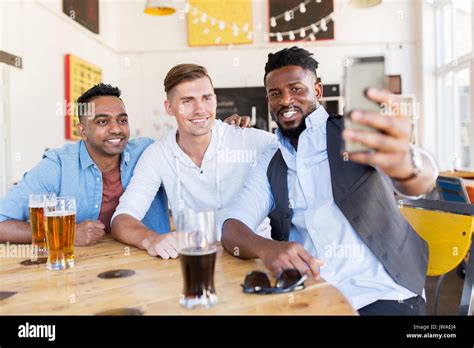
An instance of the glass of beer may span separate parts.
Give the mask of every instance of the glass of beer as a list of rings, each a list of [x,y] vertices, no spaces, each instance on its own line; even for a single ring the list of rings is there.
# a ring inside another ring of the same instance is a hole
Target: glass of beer
[[[34,255],[33,259],[37,257],[43,257],[47,256],[47,245],[45,233],[44,218],[44,207],[46,200],[56,196],[53,194],[44,194],[40,195],[29,195],[29,219],[32,232],[32,245],[34,249]]]
[[[71,197],[55,197],[46,201],[45,206],[45,231],[48,249],[48,253],[47,268],[51,270],[61,270],[73,267],[75,265],[74,246],[74,242],[76,234],[76,206],[75,199]]]
[[[214,306],[218,301],[214,284],[214,274],[217,250],[217,241],[214,212],[212,210],[202,211],[198,211],[186,210],[178,216],[177,226],[178,250],[183,276],[183,292],[180,297],[180,302],[182,306],[191,309],[199,306],[208,308]]]

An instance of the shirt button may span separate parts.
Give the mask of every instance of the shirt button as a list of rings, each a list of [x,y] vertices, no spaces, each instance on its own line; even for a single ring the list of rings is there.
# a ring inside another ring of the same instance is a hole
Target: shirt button
[[[98,181],[100,181],[100,178],[98,177],[95,179]]]
[[[98,205],[96,203],[95,208],[98,208]]]

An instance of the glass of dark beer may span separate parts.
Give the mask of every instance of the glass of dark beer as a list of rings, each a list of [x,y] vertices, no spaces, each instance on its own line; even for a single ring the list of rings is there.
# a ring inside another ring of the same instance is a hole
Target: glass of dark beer
[[[186,210],[179,215],[177,221],[178,250],[183,276],[183,292],[180,297],[180,302],[182,306],[191,309],[197,307],[203,307],[210,308],[218,302],[214,284],[214,274],[217,250],[217,239],[214,212],[212,210],[200,211]]]
[[[73,267],[75,265],[74,244],[76,233],[76,206],[75,199],[71,197],[55,197],[46,201],[44,214],[45,218],[45,232],[48,248],[47,268],[51,270],[61,270]]]
[[[32,238],[33,254],[32,259],[36,259],[38,257],[43,257],[47,256],[47,245],[45,233],[44,216],[44,207],[46,200],[56,196],[53,194],[33,194],[29,196],[29,220],[32,232]]]

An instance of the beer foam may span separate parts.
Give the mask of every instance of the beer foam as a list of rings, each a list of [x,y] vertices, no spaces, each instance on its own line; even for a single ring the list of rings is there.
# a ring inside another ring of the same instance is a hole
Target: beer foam
[[[209,246],[211,247],[203,248],[199,247],[191,248],[186,248],[179,251],[179,254],[183,255],[192,256],[200,256],[212,254],[217,252],[217,247],[215,246]]]
[[[44,204],[38,203],[30,203],[29,206],[29,208],[43,208],[44,210]]]
[[[72,216],[76,214],[72,212],[51,211],[53,212],[46,212],[43,214],[47,217],[63,217]]]

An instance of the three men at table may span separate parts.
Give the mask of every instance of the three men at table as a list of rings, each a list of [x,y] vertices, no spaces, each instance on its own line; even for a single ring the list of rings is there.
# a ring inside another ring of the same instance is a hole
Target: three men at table
[[[149,146],[136,146],[136,152],[143,155],[114,215],[112,233],[119,240],[147,250],[151,254],[165,258],[177,256],[174,235],[153,233],[169,231],[165,200],[159,193],[163,185],[170,196],[171,209],[176,213],[184,207],[226,209],[219,217],[223,225],[222,244],[228,251],[243,258],[260,257],[271,271],[277,273],[286,268],[294,268],[317,277],[321,273],[325,279],[339,288],[362,314],[424,314],[424,284],[428,256],[426,244],[411,228],[401,215],[393,197],[393,189],[405,195],[419,195],[430,191],[437,175],[436,167],[430,158],[409,144],[410,127],[407,120],[400,117],[383,117],[374,113],[354,112],[353,120],[380,129],[385,133],[373,134],[343,130],[341,117],[328,114],[319,103],[323,88],[316,78],[318,64],[306,50],[293,47],[269,55],[264,78],[270,111],[277,124],[278,149],[271,136],[255,130],[234,129],[214,121],[216,104],[212,83],[205,69],[194,65],[180,65],[172,69],[165,80],[167,112],[178,120],[178,130],[162,141]],[[93,178],[104,181],[104,191],[111,190],[110,199],[116,201],[130,179],[130,175],[123,172],[131,158],[123,153],[129,134],[122,127],[128,120],[118,94],[94,99],[95,107],[101,109],[103,98],[117,98],[103,112],[80,127],[84,141],[63,150],[68,157],[54,151],[27,175],[22,183],[7,194],[8,200],[15,204],[7,207],[5,198],[0,203],[0,218],[5,219],[5,211],[18,220],[25,220],[27,210],[20,202],[25,200],[26,187],[39,187],[46,192],[75,195],[79,192],[61,191],[64,180],[49,182],[44,174],[56,169],[56,178],[77,180],[76,187],[93,185]],[[219,163],[219,152],[223,147],[232,150],[255,150],[259,157],[244,184],[244,179],[250,167],[248,163],[239,170],[235,163],[228,166]],[[372,153],[351,154],[349,162],[341,157],[342,139],[361,142],[374,148]],[[96,195],[78,200],[85,210],[84,217],[110,216],[111,209],[99,210]],[[269,213],[272,217],[272,240],[264,238],[253,232]],[[26,241],[28,228],[20,223],[9,221],[15,232],[12,241]],[[107,227],[98,225],[97,221],[88,221],[90,240],[102,234]],[[388,103],[390,96],[383,91],[369,90],[368,97],[380,103]],[[339,246],[356,246],[360,255],[342,255],[335,249]],[[423,159],[423,166],[415,169],[414,158],[416,151]],[[61,171],[62,164],[76,164],[73,171]],[[237,145],[246,140],[251,144],[244,149]],[[0,232],[5,236],[5,221],[0,223]],[[117,185],[118,173],[122,174],[122,186]],[[103,173],[110,174],[108,186]],[[233,197],[240,190],[234,204],[230,204]],[[81,172],[77,179],[71,172]],[[237,183],[232,174],[237,170]]]

